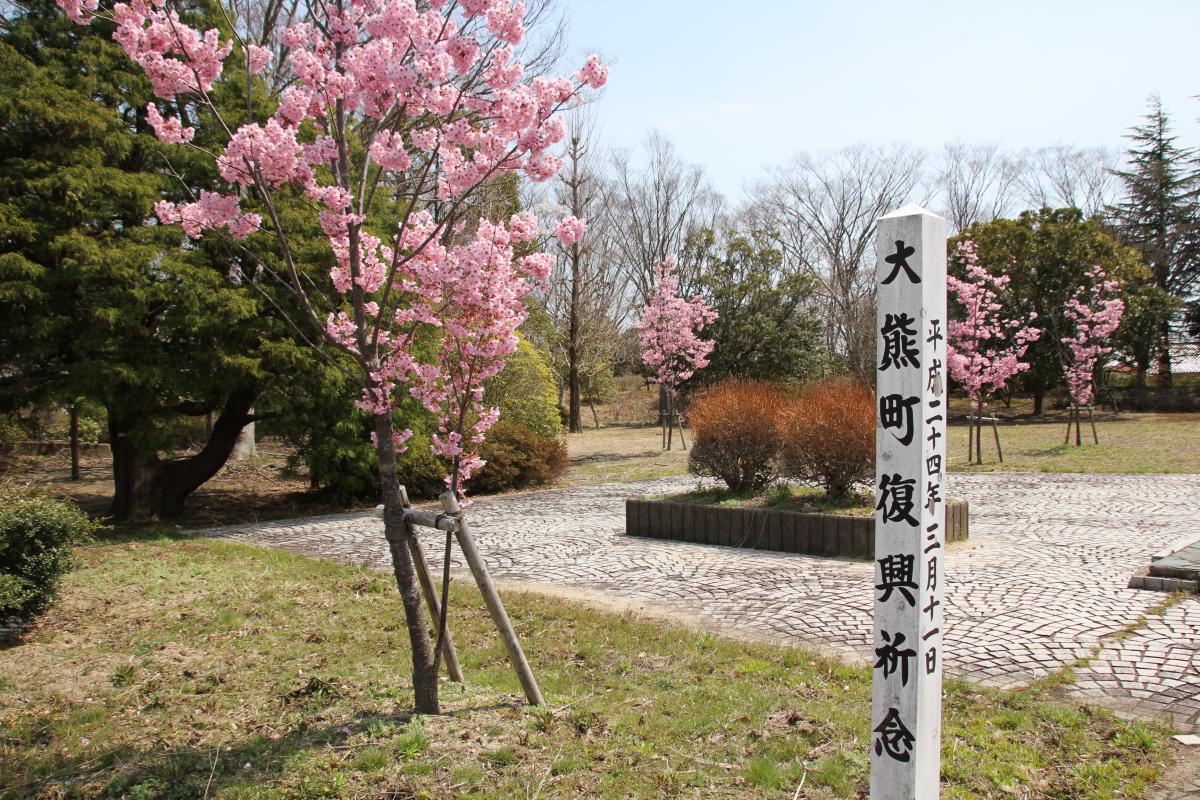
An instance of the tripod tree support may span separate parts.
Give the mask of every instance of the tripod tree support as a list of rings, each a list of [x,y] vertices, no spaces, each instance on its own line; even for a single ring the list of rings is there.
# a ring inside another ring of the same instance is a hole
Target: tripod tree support
[[[459,503],[453,492],[445,491],[439,497],[444,514],[439,516],[451,518],[456,524],[454,531],[464,557],[482,594],[489,612],[499,632],[528,702],[532,705],[541,706],[545,704],[543,697],[498,593],[493,584],[473,539]]]
[[[968,463],[983,464],[982,451],[982,426],[984,422],[989,422],[992,428],[1000,464],[1004,462],[1003,455],[998,429],[998,417],[985,417],[981,415],[968,415],[969,424],[968,443]]]
[[[1068,422],[1064,442],[1064,446],[1070,442],[1072,425],[1074,425],[1075,431],[1075,446],[1082,446],[1081,413],[1084,409],[1077,406],[1070,406],[1068,414]],[[1094,417],[1094,411],[1093,406],[1089,405],[1085,407],[1089,414],[1089,418],[1093,435],[1094,444],[1099,444],[1097,428]]]

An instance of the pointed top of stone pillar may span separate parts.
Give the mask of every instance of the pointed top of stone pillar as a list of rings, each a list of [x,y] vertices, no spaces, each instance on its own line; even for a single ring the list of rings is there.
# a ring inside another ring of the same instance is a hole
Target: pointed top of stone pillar
[[[882,219],[887,219],[910,216],[919,214],[939,219],[943,218],[915,203],[909,203],[890,213],[879,218]]]

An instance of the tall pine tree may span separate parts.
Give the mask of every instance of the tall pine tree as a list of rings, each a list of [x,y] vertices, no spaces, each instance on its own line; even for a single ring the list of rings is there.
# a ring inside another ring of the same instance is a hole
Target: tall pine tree
[[[154,99],[147,80],[111,38],[111,23],[99,20],[87,28],[70,23],[50,0],[20,0],[0,35],[0,302],[0,404],[17,407],[33,402],[87,397],[105,406],[116,486],[110,513],[118,519],[179,515],[189,494],[215,474],[225,462],[242,427],[275,404],[296,400],[288,390],[289,373],[319,356],[296,341],[299,335],[282,315],[290,300],[260,277],[273,249],[253,239],[241,244],[211,240],[185,242],[178,228],[154,224],[153,204],[159,199],[184,200],[217,180],[210,163],[181,146],[163,145],[154,137],[146,117],[146,105]],[[211,434],[195,448],[180,447],[180,431],[187,419],[214,414]],[[233,81],[220,87],[230,108],[246,109],[245,92]],[[315,280],[325,281],[327,254],[302,252]],[[205,120],[198,119],[197,144],[204,146]]]
[[[1195,168],[1196,151],[1178,146],[1170,128],[1170,121],[1158,97],[1153,96],[1143,124],[1134,127],[1128,137],[1134,143],[1127,153],[1128,169],[1117,173],[1125,188],[1124,200],[1109,209],[1110,220],[1122,241],[1138,250],[1151,272],[1151,279],[1156,286],[1180,303],[1189,299],[1200,284],[1200,177]],[[1162,385],[1171,385],[1170,336],[1174,314],[1164,314],[1158,322],[1158,340],[1157,345],[1159,376]]]

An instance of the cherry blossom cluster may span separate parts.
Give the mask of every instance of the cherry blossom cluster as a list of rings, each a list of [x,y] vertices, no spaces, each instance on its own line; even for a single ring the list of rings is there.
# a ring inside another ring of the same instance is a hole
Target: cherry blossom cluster
[[[1078,407],[1088,406],[1093,394],[1093,379],[1097,365],[1113,348],[1106,343],[1118,328],[1125,309],[1124,303],[1117,295],[1121,289],[1119,281],[1107,278],[1103,269],[1098,264],[1086,273],[1090,285],[1078,286],[1064,308],[1064,319],[1075,328],[1072,334],[1062,337],[1064,373],[1073,404]]]
[[[687,299],[680,297],[674,267],[674,259],[669,257],[656,268],[656,287],[649,297],[640,319],[636,324],[643,362],[655,371],[654,380],[661,385],[672,399],[677,395],[679,385],[708,364],[708,357],[715,343],[701,337],[704,328],[716,320],[717,315],[700,296]]]
[[[1039,339],[1041,331],[1029,324],[1037,318],[1036,312],[1031,312],[1027,320],[1006,317],[998,298],[1006,289],[1010,281],[1008,275],[993,275],[981,264],[974,242],[965,237],[955,248],[955,258],[965,267],[966,279],[947,276],[947,288],[961,308],[962,318],[948,321],[947,358],[951,377],[961,385],[971,399],[974,411],[979,414],[989,393],[1003,390],[1011,378],[1029,369],[1029,364],[1021,361],[1030,343]]]
[[[313,203],[336,260],[331,277],[344,305],[326,321],[327,338],[358,357],[370,377],[362,405],[375,414],[390,413],[402,389],[417,397],[439,420],[433,450],[456,465],[448,481],[457,488],[479,465],[478,446],[499,412],[483,406],[483,381],[497,373],[516,346],[515,330],[525,316],[521,298],[548,273],[552,257],[532,251],[538,232],[533,215],[520,214],[503,223],[481,222],[467,231],[466,201],[481,187],[501,174],[518,171],[538,182],[555,175],[562,163],[551,151],[566,135],[561,112],[607,82],[608,70],[594,55],[572,77],[528,76],[516,50],[525,36],[522,0],[352,0],[309,3],[307,17],[284,30],[270,47],[248,44],[238,51],[214,29],[201,31],[187,25],[166,0],[129,0],[112,5],[116,40],[148,76],[163,109],[190,106],[206,109],[230,135],[215,161],[228,192],[203,192],[195,203],[157,203],[155,212],[163,224],[179,223],[192,238],[221,227],[240,238],[262,228],[263,215],[241,211],[241,199],[254,196],[270,211],[272,191],[285,185],[300,188]],[[227,63],[245,79],[270,68],[283,78],[270,119],[237,125],[224,120],[209,95]],[[441,218],[417,209],[389,230],[367,230],[375,184],[410,188],[421,197],[437,197]],[[159,140],[188,146],[195,130],[151,103],[145,113]],[[70,18],[84,25],[100,12],[98,0],[56,0]],[[562,242],[579,241],[585,223],[569,217],[555,228]],[[285,252],[287,231],[272,227]],[[412,435],[406,431],[396,436],[399,447]],[[274,51],[285,54],[280,64],[272,64]]]
[[[403,338],[390,340],[361,406],[372,414],[387,413],[394,405],[395,393],[402,384],[440,421],[433,439],[433,451],[456,465],[456,471],[447,478],[448,485],[460,487],[483,463],[476,452],[500,411],[483,405],[483,382],[499,373],[519,342],[515,331],[527,316],[522,298],[548,277],[554,258],[545,252],[516,256],[515,246],[535,240],[538,230],[532,214],[516,214],[504,225],[481,221],[472,240],[448,247],[436,238],[417,251],[416,245],[439,230],[428,210],[416,213],[402,246],[417,252],[397,273],[393,287],[407,296],[407,302],[393,309],[388,330]],[[328,318],[327,335],[350,351],[357,349],[359,329],[344,311]],[[437,352],[433,358],[418,359],[413,346],[416,337],[429,330],[436,331]],[[377,239],[363,243],[372,253],[365,261],[379,264],[392,256]],[[371,319],[383,313],[376,302],[367,303],[363,312]],[[348,249],[343,241],[335,250],[342,259]],[[399,445],[412,436],[411,431],[403,431]]]

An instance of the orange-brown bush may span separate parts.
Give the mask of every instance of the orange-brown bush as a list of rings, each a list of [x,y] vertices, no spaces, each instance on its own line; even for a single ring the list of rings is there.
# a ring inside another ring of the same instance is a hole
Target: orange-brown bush
[[[695,397],[689,406],[688,419],[694,438],[689,458],[689,469],[693,474],[719,477],[734,492],[760,491],[777,477],[780,446],[776,417],[787,395],[779,385],[767,382],[735,379],[718,384]]]
[[[781,466],[783,476],[819,483],[833,497],[845,496],[855,482],[872,480],[875,451],[875,399],[871,389],[851,379],[833,378],[807,386],[787,401],[778,416],[778,436],[782,443]]]

